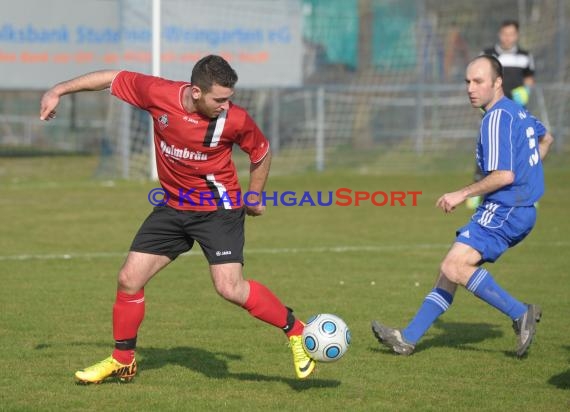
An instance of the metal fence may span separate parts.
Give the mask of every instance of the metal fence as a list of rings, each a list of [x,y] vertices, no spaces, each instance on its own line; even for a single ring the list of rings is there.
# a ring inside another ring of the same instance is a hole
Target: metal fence
[[[567,151],[570,132],[570,63],[569,42],[570,1],[566,0],[541,1],[537,0],[481,0],[477,2],[422,0],[349,0],[345,1],[302,0],[304,45],[303,86],[291,88],[237,88],[235,102],[247,108],[271,141],[275,154],[275,172],[282,173],[311,169],[321,170],[333,167],[364,167],[375,162],[392,162],[403,170],[412,169],[418,158],[472,152],[479,116],[468,104],[463,84],[463,75],[466,63],[484,48],[494,43],[500,22],[507,18],[518,18],[521,24],[521,44],[535,55],[537,85],[532,94],[530,110],[545,122],[557,138],[555,151]],[[62,100],[57,121],[42,125],[38,119],[40,91],[20,90],[0,91],[0,155],[75,152],[100,154],[102,160],[98,173],[127,178],[148,176],[149,155],[148,120],[145,115],[118,102],[105,92],[80,94]],[[185,79],[190,68],[182,67],[179,78]]]

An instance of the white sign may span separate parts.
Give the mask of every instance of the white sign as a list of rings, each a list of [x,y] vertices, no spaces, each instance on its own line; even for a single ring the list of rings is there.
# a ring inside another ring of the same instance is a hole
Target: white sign
[[[151,73],[151,2],[147,0],[37,0],[20,0],[10,5],[10,12],[0,15],[0,87],[7,89],[44,89],[58,82],[87,72],[106,68],[134,70]],[[189,80],[191,69],[197,60],[207,54],[219,54],[226,58],[237,71],[239,78],[238,87],[251,86],[296,86],[302,83],[302,17],[300,0],[210,0],[206,1],[162,0],[161,15],[161,76],[177,80]]]

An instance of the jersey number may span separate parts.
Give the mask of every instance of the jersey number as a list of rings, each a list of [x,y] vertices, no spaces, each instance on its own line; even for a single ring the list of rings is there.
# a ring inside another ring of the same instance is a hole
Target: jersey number
[[[532,153],[531,154],[529,158],[529,163],[531,167],[537,165],[539,161],[540,157],[537,147],[534,128],[530,127],[529,126],[526,130],[526,135],[528,139],[529,147]]]

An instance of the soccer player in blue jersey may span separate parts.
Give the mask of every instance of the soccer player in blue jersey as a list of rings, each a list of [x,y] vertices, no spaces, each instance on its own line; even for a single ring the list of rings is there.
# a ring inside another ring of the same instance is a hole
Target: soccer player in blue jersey
[[[522,49],[519,45],[519,23],[515,20],[506,20],[502,22],[498,35],[499,42],[493,46],[485,49],[480,53],[493,56],[500,61],[503,67],[503,82],[502,87],[506,97],[510,98],[520,105],[526,107],[528,103],[531,91],[535,83],[535,67],[533,55],[529,51]],[[470,209],[476,209],[482,201],[481,195],[468,198],[465,205]],[[475,164],[474,181],[480,180],[483,176],[479,167]]]
[[[427,296],[415,316],[404,329],[392,329],[373,320],[372,325],[373,333],[380,342],[398,354],[411,355],[417,343],[437,318],[450,307],[458,285],[464,286],[477,297],[502,312],[511,319],[517,339],[516,353],[519,358],[525,354],[531,343],[541,316],[540,306],[520,302],[499,286],[489,271],[481,265],[487,262],[494,262],[509,248],[521,242],[530,232],[535,224],[536,212],[534,204],[542,195],[544,191],[542,160],[546,155],[553,140],[543,125],[525,109],[505,96],[502,87],[502,65],[494,56],[482,55],[471,61],[466,70],[467,93],[472,106],[484,110],[477,147],[477,161],[485,176],[482,180],[445,194],[438,199],[436,205],[446,213],[450,213],[470,196],[484,195],[484,201],[477,209],[469,223],[457,230],[455,241],[441,263],[439,276],[433,289]]]

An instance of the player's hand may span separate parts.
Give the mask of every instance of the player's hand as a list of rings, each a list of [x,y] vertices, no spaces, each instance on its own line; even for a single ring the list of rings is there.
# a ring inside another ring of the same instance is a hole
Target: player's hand
[[[40,119],[47,121],[56,117],[56,108],[59,102],[60,98],[58,94],[49,89],[43,96],[41,100],[40,107]]]
[[[246,210],[246,214],[253,217],[262,215],[265,211],[265,206],[263,203],[258,191],[249,190],[246,195],[248,196],[244,200]]]
[[[466,199],[464,195],[460,190],[455,192],[447,193],[442,196],[438,199],[435,206],[440,208],[446,213],[450,213],[454,211],[456,206],[462,203]]]
[[[265,206],[260,204],[258,205],[252,206],[246,205],[246,214],[253,217],[262,215],[265,211]]]

